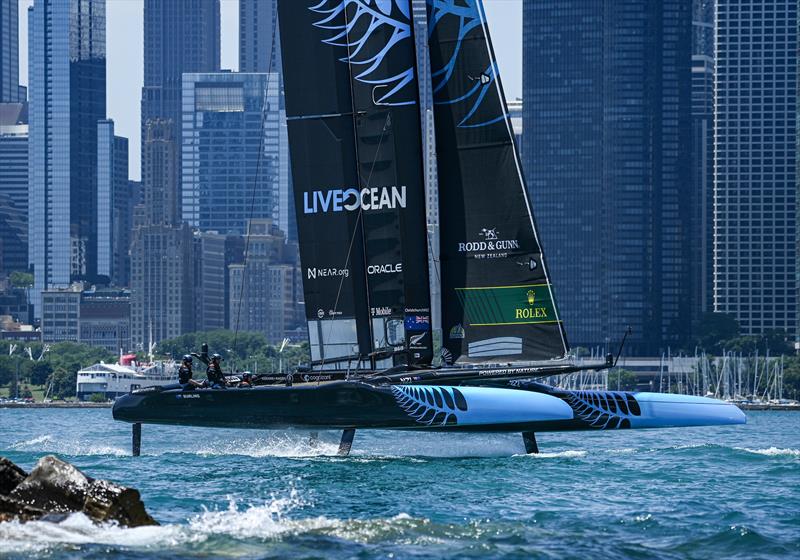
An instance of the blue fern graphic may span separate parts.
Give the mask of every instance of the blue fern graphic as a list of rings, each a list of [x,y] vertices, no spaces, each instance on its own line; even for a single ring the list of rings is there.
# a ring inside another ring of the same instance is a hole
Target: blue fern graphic
[[[483,10],[479,3],[482,0],[427,0],[428,8],[428,34],[432,37],[438,25],[446,18],[458,18],[459,24],[458,36],[449,59],[444,64],[442,68],[432,68],[433,89],[434,103],[442,104],[470,103],[469,109],[457,126],[464,128],[482,127],[502,121],[508,117],[505,113],[476,121],[472,119],[481,106],[491,88],[497,88],[496,81],[500,78],[496,63],[492,61],[478,76],[467,76],[474,83],[463,96],[453,99],[448,99],[445,94],[445,87],[452,78],[459,58],[462,53],[463,42],[470,32],[484,24]]]
[[[627,394],[623,392],[573,391],[567,391],[558,395],[570,405],[576,416],[587,423],[592,427],[598,429],[607,429],[628,428],[632,417],[640,415],[640,411],[635,400]]]
[[[392,386],[392,393],[397,403],[405,412],[419,423],[431,426],[439,426],[454,425],[458,423],[458,411],[466,412],[469,408],[462,393],[457,388],[422,386]]]
[[[319,28],[330,31],[332,35],[322,41],[328,45],[347,48],[347,54],[339,60],[363,68],[355,77],[359,82],[376,85],[376,92],[388,89],[376,99],[377,103],[387,105],[408,105],[415,104],[416,94],[412,89],[412,99],[401,99],[405,87],[414,81],[414,69],[413,65],[392,76],[381,75],[379,69],[385,57],[398,45],[411,38],[411,17],[410,0],[323,0],[309,9],[322,17],[314,25]],[[376,52],[367,46],[372,36],[387,29],[391,31],[391,35],[387,43]]]

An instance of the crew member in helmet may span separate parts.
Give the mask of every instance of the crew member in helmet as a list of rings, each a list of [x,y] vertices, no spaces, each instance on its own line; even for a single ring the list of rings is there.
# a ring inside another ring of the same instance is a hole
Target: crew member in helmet
[[[214,388],[226,388],[226,381],[220,365],[221,357],[220,355],[216,353],[212,355],[211,360],[207,368],[207,372],[208,383]]]
[[[193,360],[192,356],[187,354],[183,356],[181,365],[178,370],[179,382],[183,387],[185,389],[194,389],[203,385],[192,378],[193,374],[192,365]]]

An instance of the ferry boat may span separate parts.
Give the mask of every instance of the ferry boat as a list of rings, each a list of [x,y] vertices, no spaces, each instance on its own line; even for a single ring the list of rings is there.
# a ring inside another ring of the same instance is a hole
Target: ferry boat
[[[177,365],[174,361],[158,361],[146,363],[136,363],[136,355],[123,355],[118,363],[108,364],[101,362],[84,368],[78,371],[76,383],[76,393],[78,400],[87,400],[97,394],[103,395],[106,399],[111,400],[141,388],[152,386],[165,386],[175,382]]]

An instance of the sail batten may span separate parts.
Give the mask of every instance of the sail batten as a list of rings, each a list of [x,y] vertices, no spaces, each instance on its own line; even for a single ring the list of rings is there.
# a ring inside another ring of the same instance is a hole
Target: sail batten
[[[554,296],[530,203],[481,0],[428,0],[429,37],[439,178],[441,241],[443,344],[457,362],[526,361],[560,358],[567,354],[568,346]]]

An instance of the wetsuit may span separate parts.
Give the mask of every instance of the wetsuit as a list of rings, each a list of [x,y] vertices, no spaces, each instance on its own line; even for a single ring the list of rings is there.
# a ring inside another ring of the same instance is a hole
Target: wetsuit
[[[220,365],[213,362],[208,365],[207,371],[207,376],[210,384],[213,386],[217,385],[223,388],[226,386],[225,379],[221,369]]]

